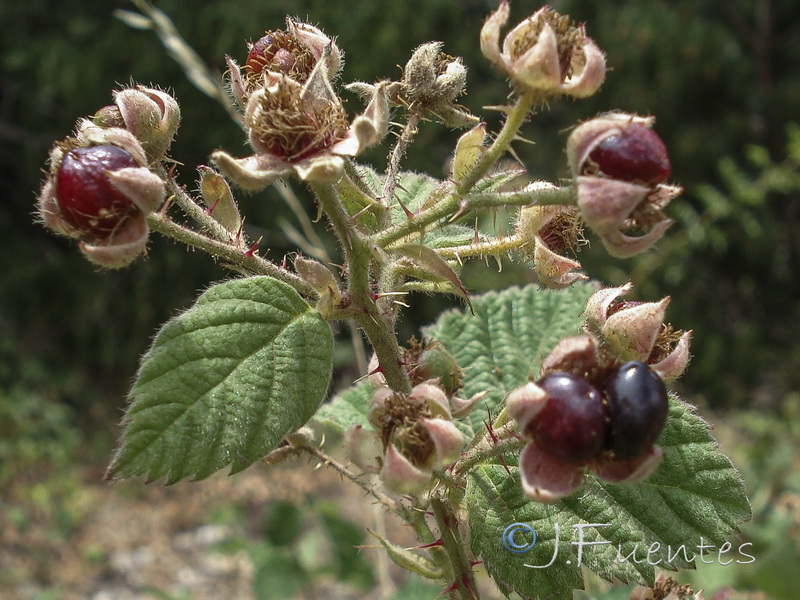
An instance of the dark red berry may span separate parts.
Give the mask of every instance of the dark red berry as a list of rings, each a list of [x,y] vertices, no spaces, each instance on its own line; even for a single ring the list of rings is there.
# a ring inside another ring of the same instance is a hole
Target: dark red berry
[[[549,397],[545,406],[536,416],[529,427],[533,430],[525,432],[533,438],[544,452],[571,463],[586,463],[601,450],[606,436],[607,416],[602,394],[593,386],[583,378],[568,372],[552,372],[541,378],[536,384],[547,392]]]
[[[270,32],[251,45],[245,64],[246,68],[252,73],[257,74],[270,64],[279,48],[277,47],[275,34]]]
[[[610,375],[604,385],[604,391],[609,402],[610,426],[605,448],[613,451],[616,458],[623,459],[637,458],[645,453],[656,441],[666,423],[668,410],[668,399],[666,387],[660,377],[645,364],[636,360],[624,364]]]
[[[313,60],[308,50],[294,37],[284,31],[270,31],[251,45],[245,64],[246,69],[249,75],[257,75],[266,70],[286,74],[300,81],[305,81],[313,68]]]
[[[624,128],[620,134],[607,137],[597,145],[589,155],[590,164],[587,172],[595,168],[601,173],[613,179],[640,183],[650,186],[662,183],[670,175],[671,167],[666,148],[660,137],[649,128],[637,123],[631,123]]]
[[[56,196],[61,218],[86,238],[100,238],[107,237],[118,228],[122,221],[138,212],[138,208],[132,203],[130,199],[112,185],[105,173],[125,168],[139,166],[128,152],[116,146],[110,145],[100,145],[73,149],[64,155],[56,177]]]

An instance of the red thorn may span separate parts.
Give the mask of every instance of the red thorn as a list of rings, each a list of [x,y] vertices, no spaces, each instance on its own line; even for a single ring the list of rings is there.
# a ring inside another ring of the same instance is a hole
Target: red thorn
[[[260,241],[261,240],[254,242],[250,247],[245,253],[245,256],[254,256],[257,252]]]
[[[398,198],[397,200],[399,204],[403,210],[406,215],[408,219],[413,219],[415,215],[404,205],[402,201]]]
[[[481,564],[484,561],[480,560],[469,561],[469,566],[471,567]]]
[[[477,596],[472,588],[468,575],[467,576],[466,574],[462,576],[462,580],[461,582],[462,584],[470,594],[473,598],[477,598]]]
[[[221,198],[219,198],[206,210],[206,214],[211,215],[221,200]]]
[[[458,582],[455,582],[447,588],[442,591],[436,598],[437,599],[442,597],[458,589]]]
[[[380,365],[368,373],[368,375],[371,375],[379,373],[383,373],[383,370],[381,366]]]
[[[443,540],[441,538],[431,543],[430,543],[418,546],[417,549],[424,549],[434,547],[443,546],[444,544]]]

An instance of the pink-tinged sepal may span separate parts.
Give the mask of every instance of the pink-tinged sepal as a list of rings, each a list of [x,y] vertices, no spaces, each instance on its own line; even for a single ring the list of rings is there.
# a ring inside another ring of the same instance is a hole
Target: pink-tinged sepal
[[[543,451],[536,443],[532,442],[525,446],[520,455],[519,462],[519,469],[523,493],[530,498],[538,502],[547,503],[555,503],[572,494],[581,486],[584,468],[559,459]]]
[[[636,483],[645,480],[656,470],[663,460],[665,454],[659,445],[653,445],[642,455],[633,459],[619,460],[598,460],[591,463],[589,468],[592,474],[609,483]]]
[[[500,41],[501,31],[508,21],[510,4],[504,0],[483,25],[480,36],[481,51],[493,64],[507,74],[518,91],[527,91],[545,95],[567,95],[579,98],[587,97],[595,93],[603,83],[606,71],[605,56],[593,40],[587,37],[582,26],[569,23],[569,17],[561,15],[548,7],[544,7],[511,29],[503,40],[502,47]]]

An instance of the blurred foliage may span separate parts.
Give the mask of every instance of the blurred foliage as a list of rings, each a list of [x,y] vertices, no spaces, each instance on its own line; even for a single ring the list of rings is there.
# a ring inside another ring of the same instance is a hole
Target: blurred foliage
[[[611,108],[657,115],[657,128],[671,152],[674,177],[688,192],[668,209],[677,222],[657,251],[626,262],[609,259],[598,246],[580,254],[590,275],[616,285],[632,275],[642,300],[672,294],[671,320],[679,327],[694,329],[695,363],[683,383],[715,404],[776,403],[799,376],[781,356],[796,356],[797,309],[787,289],[798,266],[798,217],[797,156],[783,139],[800,99],[800,72],[789,68],[800,59],[800,16],[791,0],[705,0],[598,2],[563,0],[551,4],[581,22],[606,52],[611,70],[606,84],[597,96],[581,102],[557,101],[530,122],[527,136],[537,143],[516,148],[534,177],[565,177],[564,131],[575,122]],[[71,243],[55,238],[31,222],[32,205],[50,143],[67,135],[77,118],[111,102],[110,90],[132,81],[169,86],[181,102],[185,123],[173,147],[186,186],[194,186],[193,164],[203,164],[214,147],[245,151],[241,133],[222,108],[191,86],[151,32],[131,30],[112,16],[114,8],[133,9],[130,3],[114,0],[99,9],[93,2],[33,0],[0,5],[0,19],[7,24],[0,45],[0,166],[4,183],[5,210],[0,214],[0,233],[7,251],[0,253],[0,337],[16,345],[18,354],[33,355],[46,373],[79,368],[78,383],[59,398],[80,407],[95,406],[102,397],[122,399],[139,357],[156,325],[187,305],[200,289],[228,274],[205,257],[156,240],[147,259],[122,272],[99,273],[81,258]],[[257,39],[265,29],[281,28],[285,13],[312,20],[336,36],[347,57],[343,81],[394,77],[415,46],[434,38],[444,41],[447,53],[463,56],[470,70],[466,104],[496,127],[499,116],[480,107],[504,102],[505,84],[480,55],[476,38],[484,18],[497,4],[492,0],[418,0],[388,4],[363,1],[347,6],[322,0],[304,0],[183,3],[173,0],[156,2],[208,64],[222,72],[225,53],[242,59],[246,41]],[[273,191],[241,198],[255,237],[264,236],[262,247],[276,261],[294,247],[275,224],[281,217],[292,221],[291,212]],[[440,176],[457,134],[426,122],[417,139],[423,154],[410,152],[408,166]],[[403,327],[410,332],[433,319],[445,302],[419,296]],[[529,3],[513,2],[512,21],[525,17],[533,8]],[[384,145],[366,158],[380,168],[387,150]],[[347,94],[350,111],[358,111],[359,101]],[[481,274],[475,282],[498,280]]]
[[[375,584],[371,565],[359,551],[358,546],[364,542],[363,524],[356,524],[343,517],[340,508],[335,502],[308,497],[304,502],[275,501],[265,507],[260,535],[239,539],[229,539],[220,547],[221,551],[232,553],[245,550],[253,562],[253,587],[255,600],[280,600],[301,597],[313,597],[329,586],[341,586],[351,594],[365,592]],[[236,519],[245,519],[245,515],[232,515]]]

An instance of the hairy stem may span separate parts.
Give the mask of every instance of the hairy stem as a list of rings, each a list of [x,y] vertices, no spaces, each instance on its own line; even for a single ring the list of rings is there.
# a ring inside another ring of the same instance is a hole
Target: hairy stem
[[[186,215],[210,233],[212,237],[224,243],[234,243],[241,248],[247,250],[247,245],[245,238],[237,232],[231,232],[224,227],[205,210],[178,184],[174,178],[169,176],[166,171],[162,170],[162,176],[167,183],[172,199],[183,211]]]
[[[467,194],[461,198],[465,211],[507,207],[512,206],[527,206],[562,205],[566,206],[575,204],[575,190],[572,186],[558,187],[548,182],[534,182],[520,190],[505,192]]]
[[[459,460],[452,467],[453,472],[457,473],[463,486],[467,472],[476,465],[485,462],[490,459],[514,452],[518,452],[527,442],[517,436],[516,424],[508,424],[494,431],[494,437],[484,434],[480,441],[465,452]]]
[[[162,212],[154,212],[146,216],[148,227],[152,230],[192,247],[200,249],[231,264],[238,270],[247,274],[259,274],[273,277],[291,286],[300,294],[313,301],[318,299],[319,295],[316,290],[296,275],[265,259],[252,252],[243,249],[237,246],[208,237],[173,221]]]
[[[444,259],[459,260],[466,258],[492,256],[499,256],[505,253],[511,252],[519,248],[523,243],[520,236],[514,234],[506,237],[466,245],[440,248],[436,249],[437,254]]]
[[[395,242],[413,234],[422,231],[427,227],[458,212],[461,206],[462,199],[489,170],[509,147],[533,105],[536,97],[531,93],[526,93],[519,97],[514,105],[509,111],[505,122],[497,137],[475,165],[449,194],[443,197],[439,202],[411,217],[403,223],[385,230],[374,236],[374,243],[381,248],[385,248]]]
[[[332,185],[321,183],[312,183],[311,187],[322,209],[328,217],[335,231],[345,255],[346,273],[348,283],[347,298],[350,304],[348,315],[356,320],[366,335],[375,352],[387,383],[392,389],[404,393],[409,393],[411,388],[408,376],[402,366],[400,350],[395,334],[392,315],[385,315],[379,310],[371,289],[370,268],[372,257],[372,248],[366,236],[356,227],[345,210]]]

